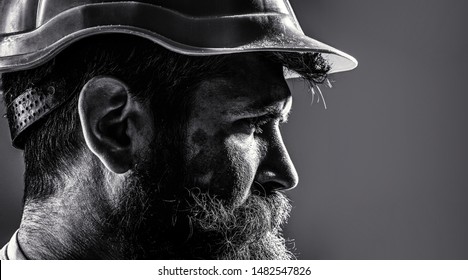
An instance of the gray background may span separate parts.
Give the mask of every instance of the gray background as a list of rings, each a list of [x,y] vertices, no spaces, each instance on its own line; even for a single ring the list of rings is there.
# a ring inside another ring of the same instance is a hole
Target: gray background
[[[300,176],[300,185],[288,193],[294,202],[294,209],[286,231],[288,237],[294,239],[299,257],[303,259],[468,259],[468,174],[465,170],[468,165],[468,132],[468,113],[465,108],[468,100],[465,90],[468,41],[466,29],[468,22],[468,2],[460,0],[439,1],[433,0],[398,0],[386,1],[364,0],[290,0],[306,34],[319,39],[354,55],[361,63],[355,71],[334,76],[333,89],[323,89],[328,107],[325,111],[322,103],[310,105],[311,97],[302,83],[293,82],[291,86],[295,97],[291,119],[284,127],[285,140]],[[0,189],[0,243],[5,243],[19,224],[20,218],[23,167],[20,153],[11,147],[6,121],[0,122]]]

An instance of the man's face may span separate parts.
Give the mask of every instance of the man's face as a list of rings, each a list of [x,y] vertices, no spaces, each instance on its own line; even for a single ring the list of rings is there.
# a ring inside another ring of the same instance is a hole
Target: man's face
[[[205,192],[218,196],[231,205],[236,206],[243,204],[252,193],[259,195],[267,195],[271,192],[293,188],[297,185],[298,177],[282,139],[280,125],[287,120],[292,104],[292,97],[283,76],[282,67],[253,54],[235,55],[229,63],[230,70],[226,76],[205,80],[196,91],[191,114],[189,119],[187,136],[185,140],[187,171],[193,179],[193,184]]]
[[[171,140],[164,140],[164,131],[147,153],[144,161],[127,183],[126,189],[133,192],[125,194],[122,204],[123,214],[114,218],[124,223],[120,228],[127,230],[124,235],[132,237],[135,244],[132,248],[142,248],[143,255],[148,258],[284,259],[291,257],[280,229],[289,215],[291,206],[285,196],[279,191],[295,187],[298,181],[296,172],[283,143],[279,127],[286,120],[291,107],[291,96],[282,72],[282,66],[271,63],[260,55],[242,54],[229,57],[227,74],[204,80],[193,93],[191,108],[183,139],[179,139],[181,146],[180,153],[166,155]],[[137,209],[133,213],[127,209]]]

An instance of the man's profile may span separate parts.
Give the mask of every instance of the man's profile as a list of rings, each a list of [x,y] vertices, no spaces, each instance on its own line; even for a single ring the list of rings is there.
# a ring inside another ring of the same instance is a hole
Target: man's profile
[[[292,104],[292,97],[285,80],[285,74],[299,76],[312,84],[321,84],[329,73],[350,70],[358,64],[352,57],[303,34],[287,0],[254,1],[250,0],[158,1],[79,1],[35,1],[3,1],[0,29],[0,66],[4,99],[14,147],[24,150],[25,172],[24,210],[20,228],[0,253],[1,259],[288,259],[293,257],[282,235],[281,227],[287,219],[291,207],[283,191],[298,185],[298,176],[281,137],[280,125],[287,120]]]

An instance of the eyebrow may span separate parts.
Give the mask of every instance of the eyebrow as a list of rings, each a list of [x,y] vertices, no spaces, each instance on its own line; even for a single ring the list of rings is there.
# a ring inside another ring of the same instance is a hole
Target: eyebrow
[[[288,111],[288,112],[284,114],[276,112],[273,112],[257,116],[256,118],[263,120],[279,120],[280,123],[284,123],[288,122],[290,111]]]
[[[287,110],[287,112],[284,112],[284,110],[279,110],[281,109],[270,107],[265,108],[265,110],[261,110],[256,112],[263,114],[260,117],[268,118],[273,119],[280,119],[281,122],[287,122],[291,111],[291,109]]]
[[[287,122],[292,108],[292,104],[288,106],[290,102],[286,103],[284,108],[280,108],[276,105],[262,106],[261,107],[253,105],[245,107],[239,108],[233,108],[229,109],[226,113],[238,117],[250,116],[255,117],[255,116],[281,120],[281,122]]]

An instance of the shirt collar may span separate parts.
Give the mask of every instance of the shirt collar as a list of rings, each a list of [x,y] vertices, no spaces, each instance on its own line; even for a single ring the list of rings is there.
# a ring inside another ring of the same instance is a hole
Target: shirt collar
[[[27,259],[22,251],[18,242],[18,229],[13,235],[9,242],[2,248],[1,253],[0,252],[1,257],[5,257],[6,260],[25,260]]]

